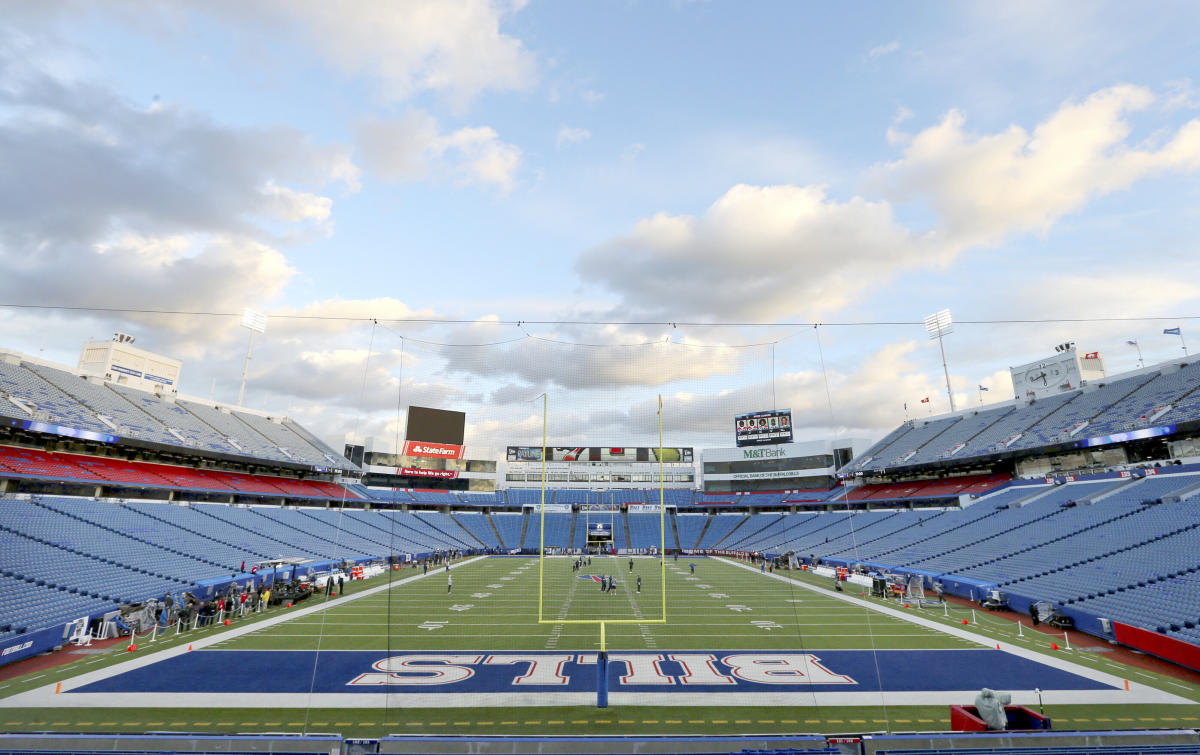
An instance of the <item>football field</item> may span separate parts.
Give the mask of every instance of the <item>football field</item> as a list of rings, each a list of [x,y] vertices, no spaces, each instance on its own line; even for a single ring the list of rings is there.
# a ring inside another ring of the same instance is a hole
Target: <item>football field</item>
[[[1011,692],[1015,703],[1044,707],[1057,728],[1150,728],[1200,725],[1200,686],[1114,663],[1100,653],[1049,649],[1047,636],[1028,632],[1018,638],[1013,622],[970,609],[910,605],[833,591],[831,581],[796,572],[770,573],[725,559],[647,558],[597,557],[575,570],[573,558],[491,557],[461,561],[450,569],[404,570],[351,586],[343,597],[322,597],[223,626],[163,637],[137,650],[83,655],[67,666],[0,684],[0,728],[6,731],[53,730],[90,731],[335,732],[348,736],[425,733],[489,734],[862,732],[947,729],[950,704],[970,704],[981,686]],[[602,619],[609,707],[596,708]],[[615,588],[601,590],[609,576]]]

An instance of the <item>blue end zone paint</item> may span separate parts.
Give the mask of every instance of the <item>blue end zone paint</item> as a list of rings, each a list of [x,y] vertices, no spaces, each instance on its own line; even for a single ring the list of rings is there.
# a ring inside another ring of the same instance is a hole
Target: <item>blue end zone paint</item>
[[[538,665],[545,678],[562,677],[566,682],[529,684],[534,664],[527,660],[499,665],[486,663],[494,654],[483,652],[418,652],[393,654],[391,667],[386,653],[377,651],[294,651],[206,650],[191,652],[62,693],[309,693],[310,679],[314,679],[313,693],[342,693],[573,692],[593,692],[596,688],[595,654],[560,653],[533,651],[506,654],[550,660]],[[669,652],[610,652],[609,687],[614,692],[875,692],[976,690],[982,687],[1005,690],[1111,690],[1115,687],[998,650],[962,650],[818,651],[685,651],[674,656],[690,658],[694,667],[729,679],[719,684],[684,684],[685,668],[680,662],[667,659]],[[668,684],[626,684],[621,679],[633,671],[622,656],[661,656],[658,678],[671,678]],[[803,667],[804,678],[771,671],[774,658],[803,655],[812,661]],[[755,668],[770,682],[752,681],[725,662],[728,658],[762,659]],[[457,655],[457,663],[438,663],[423,657]],[[706,654],[716,658],[709,667],[702,659]],[[399,673],[388,673],[407,663]],[[440,675],[454,680],[430,679]]]

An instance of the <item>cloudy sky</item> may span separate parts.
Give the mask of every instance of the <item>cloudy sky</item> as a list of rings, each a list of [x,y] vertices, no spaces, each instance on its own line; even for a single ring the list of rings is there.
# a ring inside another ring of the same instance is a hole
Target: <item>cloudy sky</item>
[[[478,445],[541,440],[539,394],[549,396],[551,442],[617,445],[646,441],[658,393],[664,395],[668,444],[728,444],[733,412],[792,407],[802,437],[879,436],[910,414],[948,410],[938,351],[915,322],[944,307],[961,323],[945,345],[960,404],[1011,399],[1007,367],[1044,356],[1065,339],[1104,353],[1110,373],[1136,367],[1135,338],[1149,363],[1181,355],[1179,341],[1160,332],[1178,325],[1199,338],[1200,248],[1200,54],[1195,44],[1200,5],[1162,1],[1151,14],[1131,3],[990,3],[592,2],[429,0],[345,4],[303,0],[0,2],[0,346],[74,365],[81,341],[125,329],[143,346],[184,359],[183,393],[234,401],[247,341],[233,314],[252,306],[273,316],[252,360],[246,405],[297,417],[336,445],[347,432],[389,439],[408,403],[467,410]]]

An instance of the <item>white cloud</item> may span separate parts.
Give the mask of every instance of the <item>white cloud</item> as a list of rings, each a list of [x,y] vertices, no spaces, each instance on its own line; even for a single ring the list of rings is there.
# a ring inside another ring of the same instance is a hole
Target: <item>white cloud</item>
[[[262,192],[270,201],[266,209],[281,220],[289,222],[311,221],[322,222],[330,217],[332,209],[332,199],[310,193],[298,192],[270,181],[263,187]]]
[[[495,131],[488,127],[468,127],[444,134],[440,133],[436,119],[424,111],[415,110],[398,119],[371,119],[360,124],[357,133],[357,142],[366,166],[386,181],[413,180],[448,175],[461,183],[493,187],[506,192],[511,190],[521,163],[521,150],[514,145],[503,142]]]
[[[940,217],[948,239],[961,244],[994,244],[1013,232],[1044,232],[1064,215],[1076,211],[1092,199],[1124,189],[1142,178],[1167,171],[1188,172],[1200,170],[1200,119],[1186,123],[1160,147],[1130,144],[1128,138],[1132,130],[1127,114],[1150,107],[1155,97],[1148,89],[1122,85],[1098,91],[1081,102],[1068,102],[1030,132],[1015,124],[996,134],[974,135],[965,131],[965,116],[957,110],[950,111],[941,122],[912,136],[902,158],[881,168],[876,177],[896,199],[929,198]]]
[[[341,4],[314,0],[275,0],[261,5],[259,12],[273,20],[294,21],[306,39],[335,65],[350,73],[364,73],[378,80],[387,96],[402,100],[422,90],[443,92],[460,104],[487,90],[505,91],[528,88],[537,77],[534,57],[519,40],[500,32],[501,20],[520,6],[485,0],[446,2],[442,0],[409,0],[402,2]],[[256,15],[242,3],[223,3],[225,14],[246,17]]]
[[[900,48],[900,43],[895,40],[888,43],[874,47],[868,52],[868,57],[874,60],[892,53],[897,52]]]
[[[435,92],[460,107],[484,92],[523,90],[536,83],[537,59],[520,40],[501,31],[501,23],[522,9],[525,2],[498,0],[405,0],[398,2],[329,3],[322,0],[263,0],[251,4],[235,0],[194,0],[160,4],[154,0],[123,0],[103,5],[107,20],[120,13],[129,26],[158,37],[194,34],[200,14],[216,17],[223,25],[245,33],[238,36],[255,47],[245,56],[253,61],[273,53],[263,40],[294,42],[311,49],[325,61],[346,74],[373,79],[382,97],[399,102],[424,92]],[[94,9],[94,4],[77,0],[22,4],[27,20],[76,19]]]
[[[556,147],[561,148],[565,145],[581,143],[591,138],[592,134],[588,129],[563,125],[559,130],[556,139]]]
[[[895,221],[889,204],[856,197],[844,202],[832,201],[821,186],[734,186],[698,217],[661,213],[639,222],[629,234],[605,242],[581,255],[576,268],[585,281],[599,283],[620,297],[622,312],[671,320],[695,317],[734,320],[749,318],[774,319],[801,314],[811,317],[837,309],[858,294],[902,268],[932,264],[945,254],[935,236],[916,236]]]
[[[911,135],[899,130],[899,125],[913,118],[914,114],[912,110],[904,106],[899,106],[885,134],[888,143],[894,146],[906,143],[911,139]]]

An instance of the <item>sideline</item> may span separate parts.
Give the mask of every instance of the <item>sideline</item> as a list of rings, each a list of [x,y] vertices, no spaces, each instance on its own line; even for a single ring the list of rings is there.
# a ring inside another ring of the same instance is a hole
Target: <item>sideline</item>
[[[755,568],[721,556],[715,560],[828,597],[868,609],[989,648],[995,649],[1109,685],[1120,691],[1123,697],[1110,702],[1125,703],[1152,702],[1156,703],[1197,705],[1195,701],[1172,694],[1157,687],[1130,680],[1053,656],[977,634],[965,629],[947,625],[919,616],[917,611],[895,609],[840,592],[832,591],[775,573],[762,574]],[[1034,704],[1038,700],[1032,692],[1011,691],[1014,704]],[[1046,703],[1055,702],[1050,691],[1042,693]],[[1129,691],[1123,690],[1128,681]]]
[[[355,601],[430,576],[422,573],[366,589],[340,599],[326,599],[318,604],[297,609],[283,609],[279,615],[195,640],[191,642],[160,650],[153,650],[122,662],[63,680],[60,689],[64,692],[191,652],[190,648],[198,650],[293,620],[313,615],[332,607],[342,606]],[[55,693],[58,682],[0,699],[0,708],[23,707],[64,707],[67,699]],[[450,565],[451,570],[488,558],[481,555]],[[444,569],[438,568],[429,574],[442,573]]]

